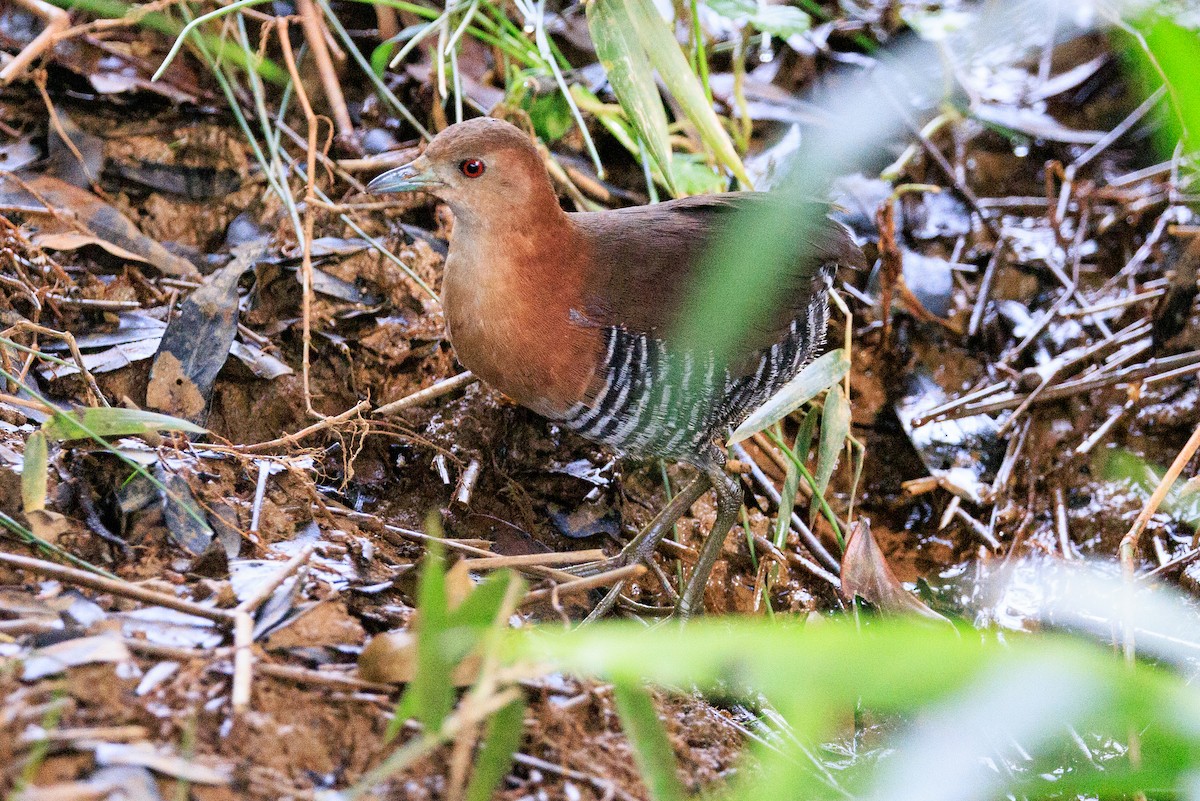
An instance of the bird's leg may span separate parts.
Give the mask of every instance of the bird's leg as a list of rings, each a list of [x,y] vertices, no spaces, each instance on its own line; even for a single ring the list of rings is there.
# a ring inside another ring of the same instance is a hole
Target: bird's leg
[[[624,547],[616,557],[604,561],[581,566],[572,572],[583,576],[594,575],[616,568],[638,563],[651,557],[660,542],[677,521],[709,488],[710,477],[702,473],[671,500],[639,534]]]
[[[623,548],[621,554],[627,564],[634,564],[650,558],[654,553],[658,545],[679,519],[707,490],[710,479],[706,475],[701,474],[676,495],[671,500],[640,533]]]
[[[716,496],[717,514],[715,521],[701,548],[697,562],[682,591],[676,610],[678,616],[685,619],[702,607],[704,592],[711,572],[722,550],[727,534],[736,522],[742,503],[742,491],[740,483],[726,473],[723,468],[723,455],[714,448],[714,453],[696,464],[713,488]]]

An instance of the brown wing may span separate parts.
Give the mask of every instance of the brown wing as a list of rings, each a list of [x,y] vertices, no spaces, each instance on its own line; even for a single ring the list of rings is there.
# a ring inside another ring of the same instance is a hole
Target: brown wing
[[[763,193],[728,193],[682,199],[659,204],[599,213],[582,213],[570,215],[591,250],[593,272],[586,285],[584,314],[598,325],[615,325],[669,341],[681,324],[681,317],[692,308],[694,295],[701,286],[704,256],[739,210],[769,202]],[[828,205],[810,202],[796,214],[820,221],[796,254],[770,281],[777,290],[758,310],[745,340],[733,348],[731,365],[753,364],[752,356],[780,340],[796,316],[803,313],[818,285],[822,264],[863,265],[863,255],[843,226],[827,218]],[[746,270],[759,269],[752,254],[747,254]],[[741,288],[732,284],[727,291],[737,294]]]

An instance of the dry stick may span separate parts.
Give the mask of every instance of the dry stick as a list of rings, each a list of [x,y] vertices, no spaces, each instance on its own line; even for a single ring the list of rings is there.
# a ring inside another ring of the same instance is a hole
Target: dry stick
[[[338,415],[324,418],[316,423],[298,431],[270,441],[249,445],[235,446],[235,450],[244,453],[257,453],[295,445],[300,441],[320,431],[334,427],[353,418],[359,414],[369,409],[371,405],[369,401],[361,401],[350,409]]]
[[[589,784],[600,794],[603,801],[610,801],[615,798],[621,801],[635,801],[635,797],[622,790],[611,780],[587,774],[519,752],[513,755],[514,762],[533,768],[580,782]]]
[[[432,385],[409,395],[375,409],[373,413],[376,417],[392,415],[411,407],[421,405],[468,385],[476,380],[473,374],[469,370],[452,377],[439,381]]]
[[[1133,305],[1144,301],[1156,299],[1166,293],[1166,287],[1161,287],[1120,298],[1107,300],[1093,305],[1066,312],[1063,316],[1068,318],[1088,316],[1099,312],[1108,311]]]
[[[234,611],[252,614],[265,602],[284,581],[308,562],[315,548],[314,544],[309,544],[304,547],[282,566],[279,571],[260,587],[256,593],[239,604]]]
[[[1130,260],[1125,266],[1105,282],[1100,289],[1100,293],[1106,292],[1127,276],[1131,276],[1152,254],[1158,242],[1166,231],[1172,216],[1168,211],[1159,216],[1154,227]]]
[[[1166,92],[1166,85],[1164,84],[1144,101],[1125,119],[1066,167],[1064,174],[1064,181],[1060,193],[1058,207],[1058,219],[1063,219],[1077,171],[1092,161],[1135,125],[1160,102]]]
[[[579,551],[555,552],[507,556],[500,556],[466,559],[462,563],[468,570],[502,569],[512,567],[536,565],[576,564],[602,560],[606,557],[603,549],[591,549]]]
[[[4,393],[0,393],[0,403],[11,405],[16,407],[29,409],[46,414],[52,414],[57,410],[39,401],[35,400],[24,399],[17,396]]]
[[[1140,399],[1141,393],[1141,384],[1135,384],[1130,389],[1129,398],[1118,410],[1114,412],[1090,435],[1074,450],[1077,455],[1086,455],[1101,441],[1105,438],[1112,429],[1123,417],[1134,409]]]
[[[1063,558],[1067,561],[1075,558],[1071,543],[1066,508],[1065,495],[1061,486],[1055,486],[1053,493],[1053,497],[1055,508],[1055,525],[1059,540]]]
[[[58,35],[69,27],[69,16],[66,11],[41,0],[16,0],[17,3],[45,21],[45,29],[17,54],[0,72],[0,86],[5,86],[24,72],[35,59],[51,48]]]
[[[350,675],[302,667],[261,662],[256,667],[257,673],[302,684],[322,685],[338,689],[366,691],[389,695],[397,692],[397,687],[393,685],[366,681]]]
[[[71,584],[160,606],[215,621],[232,622],[236,614],[231,610],[214,608],[139,586],[125,580],[104,578],[91,573],[38,559],[14,554],[0,553],[0,564],[26,570]]]
[[[314,225],[315,175],[318,119],[311,106],[299,74],[289,39],[286,19],[277,19],[277,31],[284,59],[307,123],[308,137],[306,152],[306,181],[301,270],[303,282],[302,301],[302,384],[306,410],[310,415],[321,418],[326,416],[313,410],[310,380],[311,314],[313,290],[313,273],[311,247]],[[313,50],[324,81],[325,72],[322,68],[322,54],[331,73],[332,68],[311,0],[298,0],[306,37]],[[332,106],[333,95],[328,95]]]
[[[1198,426],[1166,472],[1159,484],[1127,534],[1123,537],[1119,545],[1119,554],[1124,576],[1130,584],[1134,579],[1134,558],[1140,536],[1142,532],[1175,483],[1183,469],[1200,446],[1200,426]],[[1136,647],[1133,626],[1127,623],[1123,628],[1123,651],[1127,662],[1131,664],[1135,658]],[[1135,736],[1133,743],[1138,742]]]
[[[137,310],[142,308],[142,304],[137,301],[129,301],[87,298],[76,298],[59,295],[52,293],[47,293],[46,300],[63,305],[103,311],[122,311]]]
[[[461,476],[458,488],[454,496],[455,502],[465,507],[470,505],[470,500],[481,471],[481,461],[476,458],[472,458],[464,470]]]
[[[86,160],[74,141],[66,132],[59,114],[50,97],[46,87],[46,70],[39,70],[33,74],[33,82],[41,97],[46,108],[49,121],[55,133],[76,159],[93,191],[104,200],[112,202],[98,182],[98,176],[94,175]]]
[[[324,23],[315,5],[312,0],[298,0],[297,4],[306,40],[313,53],[318,73],[340,135],[352,141],[355,133],[351,119],[330,54]],[[299,81],[293,78],[296,83],[298,97],[302,90]]]
[[[0,284],[13,288],[22,293],[27,301],[28,300],[36,312],[40,314],[42,310],[42,305],[40,300],[37,296],[35,289],[21,280],[6,275],[0,274]]]
[[[233,663],[233,673],[231,685],[231,704],[234,714],[241,714],[249,708],[251,697],[253,656],[252,649],[254,621],[250,614],[239,609],[235,611],[233,633],[234,650]]]
[[[401,29],[398,16],[396,9],[383,3],[375,3],[373,6],[376,12],[378,32],[378,36],[381,41],[385,41],[394,37],[399,33]]]
[[[256,668],[259,674],[306,684],[320,685],[349,690],[360,690],[389,694],[397,690],[394,685],[370,682],[337,672],[311,669],[261,662]],[[215,660],[228,658],[233,649],[227,646],[211,649],[198,649],[164,645],[140,639],[122,638],[122,642],[132,651],[152,657],[182,661],[197,659]]]
[[[130,7],[123,16],[115,18],[104,18],[71,27],[55,35],[55,45],[60,41],[89,35],[109,29],[137,26],[146,15],[178,4],[180,0],[155,0],[155,1]]]
[[[394,534],[398,538],[425,544],[436,539],[447,549],[484,558],[496,558],[496,553],[451,539],[439,538],[417,531],[382,523],[376,516],[331,505],[322,506],[314,504],[312,510],[329,512],[353,519],[373,521],[379,524],[383,530],[385,538],[392,542],[396,541],[388,534]],[[577,575],[545,566],[523,565],[516,568],[520,571],[535,577],[567,582],[577,580]]]
[[[1011,382],[1005,381],[983,387],[972,391],[960,397],[933,408],[923,414],[913,418],[911,424],[913,428],[918,428],[930,423],[938,421],[951,412],[967,404],[972,403],[1006,389],[1011,389]]]
[[[1134,522],[1129,531],[1122,539],[1119,546],[1120,559],[1126,575],[1132,578],[1134,569],[1134,557],[1140,535],[1161,504],[1192,457],[1200,447],[1200,426],[1198,426],[1166,472],[1145,506]]]
[[[11,337],[18,332],[27,331],[62,340],[67,346],[85,382],[86,387],[93,402],[109,406],[94,377],[85,365],[82,354],[73,335],[69,332],[60,332],[25,320],[23,320],[0,333],[0,337]]]
[[[969,322],[967,332],[968,337],[975,338],[979,333],[987,304],[989,300],[1000,260],[1006,247],[1006,241],[1002,238],[997,241],[992,256],[987,265],[981,279],[974,306]]]
[[[1063,383],[1043,391],[1036,402],[1043,403],[1058,400],[1116,384],[1157,378],[1156,373],[1169,369],[1174,377],[1185,373],[1200,363],[1200,350],[1170,357],[1153,359],[1145,363],[1129,367],[1120,371]],[[955,419],[1016,408],[1023,402],[1024,396],[1015,395],[1008,398],[968,405],[942,420]]]
[[[1017,461],[1024,447],[1027,437],[1032,426],[1032,421],[1027,419],[1021,427],[1019,433],[1014,437],[1010,438],[1009,443],[1005,456],[988,493],[987,501],[995,503],[1002,493],[1006,491],[1013,474]],[[954,500],[961,501],[960,496],[954,496]]]
[[[552,594],[557,596],[589,590],[594,588],[613,585],[618,582],[622,584],[629,580],[640,576],[649,571],[643,564],[634,564],[603,572],[593,576],[577,579],[559,584],[552,588],[533,591],[527,594],[520,604],[524,605],[550,598]]]

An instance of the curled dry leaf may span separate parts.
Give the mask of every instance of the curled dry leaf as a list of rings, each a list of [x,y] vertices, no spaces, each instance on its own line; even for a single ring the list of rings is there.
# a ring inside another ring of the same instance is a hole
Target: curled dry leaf
[[[393,631],[374,637],[364,648],[358,660],[359,678],[370,682],[403,684],[413,681],[417,667],[417,637],[409,631]],[[461,687],[472,685],[478,675],[482,660],[478,653],[471,653],[456,666],[449,677],[454,686]]]
[[[147,393],[147,406],[198,422],[207,416],[208,404],[217,375],[227,360],[236,335],[239,312],[238,303],[238,281],[261,249],[247,245],[229,265],[213,275],[183,303],[180,312],[167,326],[152,367]]]
[[[884,555],[871,533],[869,521],[861,519],[852,524],[841,566],[841,592],[848,602],[858,596],[884,612],[914,614],[934,620],[948,622],[946,618],[931,609],[905,589],[888,564]]]
[[[69,250],[88,245],[98,245],[119,258],[150,264],[165,275],[193,279],[199,276],[198,270],[189,262],[165,249],[160,243],[146,236],[123,214],[91,193],[49,175],[23,175],[19,178],[0,173],[0,206],[20,209],[39,218],[31,241],[46,249]]]

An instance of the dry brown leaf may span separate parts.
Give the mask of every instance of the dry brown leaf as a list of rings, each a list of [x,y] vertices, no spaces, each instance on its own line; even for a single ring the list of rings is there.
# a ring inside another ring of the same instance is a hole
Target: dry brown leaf
[[[199,277],[199,272],[191,263],[167,250],[158,242],[144,235],[128,217],[91,193],[49,175],[22,175],[20,179],[0,175],[0,205],[26,208],[38,217],[32,239],[44,247],[73,249],[88,244],[97,244],[121,258],[150,264],[166,275],[193,279]]]
[[[412,681],[416,671],[416,636],[408,631],[395,631],[376,636],[365,646],[358,660],[359,678],[370,682],[403,684]],[[480,654],[472,653],[456,666],[450,678],[455,687],[470,686],[478,676],[481,664]]]
[[[906,589],[889,566],[883,553],[871,533],[869,521],[861,519],[852,524],[841,566],[841,591],[846,601],[851,601],[857,596],[884,612],[916,614],[934,620],[948,622],[946,618],[931,609]]]
[[[185,419],[194,420],[202,416],[206,409],[206,401],[196,384],[184,373],[181,361],[171,352],[160,352],[155,360],[147,390],[146,404],[150,408]]]

